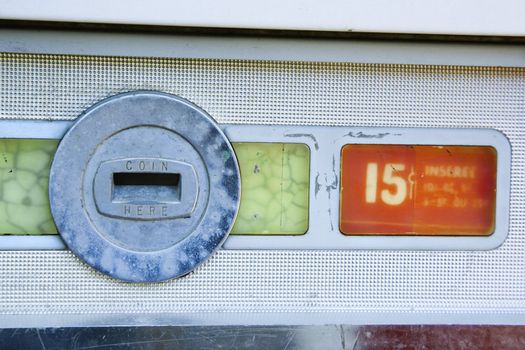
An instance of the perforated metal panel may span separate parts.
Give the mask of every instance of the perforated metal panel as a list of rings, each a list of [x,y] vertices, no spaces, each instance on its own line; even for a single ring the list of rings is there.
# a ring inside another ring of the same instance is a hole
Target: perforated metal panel
[[[203,322],[197,315],[216,314],[212,322],[236,322],[257,323],[256,319],[235,320],[234,314],[287,313],[298,317],[289,319],[274,317],[275,322],[326,323],[342,319],[340,315],[363,313],[375,314],[375,322],[382,323],[387,314],[401,315],[400,322],[410,322],[410,315],[444,314],[442,323],[457,313],[503,315],[493,322],[505,323],[505,315],[513,315],[511,322],[525,322],[525,77],[523,68],[292,62],[69,56],[3,53],[0,57],[0,117],[6,119],[73,119],[89,106],[103,98],[120,92],[141,89],[165,91],[182,96],[202,107],[221,123],[414,127],[491,128],[501,131],[509,138],[512,146],[510,229],[507,240],[500,248],[489,251],[372,251],[360,250],[338,251],[221,251],[188,277],[159,284],[132,285],[115,281],[94,271],[79,261],[69,251],[0,251],[0,315],[92,315],[108,315],[133,314],[152,315],[169,313],[180,316],[177,322],[188,323]],[[471,316],[472,321],[490,323],[490,318]]]

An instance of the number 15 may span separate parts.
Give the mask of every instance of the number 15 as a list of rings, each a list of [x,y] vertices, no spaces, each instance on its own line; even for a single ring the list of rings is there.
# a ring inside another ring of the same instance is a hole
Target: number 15
[[[381,199],[385,204],[394,206],[402,204],[405,200],[407,196],[407,181],[402,177],[394,175],[394,173],[405,170],[405,165],[398,163],[388,163],[384,165],[382,182],[386,184],[395,186],[395,190],[391,192],[390,190],[384,188],[381,192]],[[378,163],[367,163],[366,182],[366,192],[365,190],[366,203],[376,203],[377,199],[378,169]]]

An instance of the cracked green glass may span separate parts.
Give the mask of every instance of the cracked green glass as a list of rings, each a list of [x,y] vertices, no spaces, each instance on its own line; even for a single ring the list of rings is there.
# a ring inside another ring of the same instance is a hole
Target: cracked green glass
[[[0,139],[0,234],[29,235],[56,234],[57,230],[52,219],[48,197],[48,185],[50,166],[58,144],[58,140],[30,139]]]
[[[308,230],[310,151],[307,145],[303,144],[275,143],[234,143],[233,146],[238,159],[241,173],[241,202],[237,218],[231,233],[235,235],[302,235]]]

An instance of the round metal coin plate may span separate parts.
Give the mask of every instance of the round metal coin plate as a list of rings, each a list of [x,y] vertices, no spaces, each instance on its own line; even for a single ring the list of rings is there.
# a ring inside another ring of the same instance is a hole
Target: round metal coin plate
[[[70,249],[84,261],[99,271],[122,280],[134,282],[156,282],[185,275],[207,259],[225,240],[235,220],[240,198],[240,178],[238,164],[230,143],[213,119],[201,109],[180,97],[156,92],[134,92],[111,97],[93,106],[82,115],[62,139],[54,158],[50,174],[49,191],[52,214],[60,234]]]

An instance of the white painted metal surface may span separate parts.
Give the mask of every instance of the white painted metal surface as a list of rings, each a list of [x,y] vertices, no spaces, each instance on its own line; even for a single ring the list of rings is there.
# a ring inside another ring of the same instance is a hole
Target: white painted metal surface
[[[423,34],[519,36],[525,36],[525,23],[522,18],[525,11],[525,2],[520,0],[442,0],[438,1],[390,0],[329,0],[325,1],[309,0],[298,0],[284,1],[274,0],[258,1],[224,0],[220,1],[208,0],[181,1],[153,0],[147,2],[136,0],[120,0],[108,1],[100,0],[82,1],[54,0],[46,1],[44,6],[39,0],[0,0],[0,19],[102,23],[203,27],[322,31]]]
[[[88,106],[103,98],[118,92],[141,89],[154,89],[178,94],[200,105],[223,124],[299,125],[308,127],[487,128],[499,130],[507,136],[512,148],[509,235],[501,247],[490,251],[350,250],[220,250],[207,263],[183,279],[158,284],[130,285],[106,278],[82,263],[68,250],[40,251],[0,251],[0,327],[160,324],[334,324],[341,323],[462,324],[525,324],[524,230],[525,224],[524,120],[525,94],[524,48],[517,46],[406,42],[398,46],[384,42],[269,39],[250,45],[248,41],[215,37],[195,42],[193,37],[123,34],[119,35],[20,31],[0,31],[0,50],[4,51],[1,114],[7,119],[73,120]],[[324,58],[325,62],[312,62],[312,58]],[[426,65],[412,65],[424,61]]]

